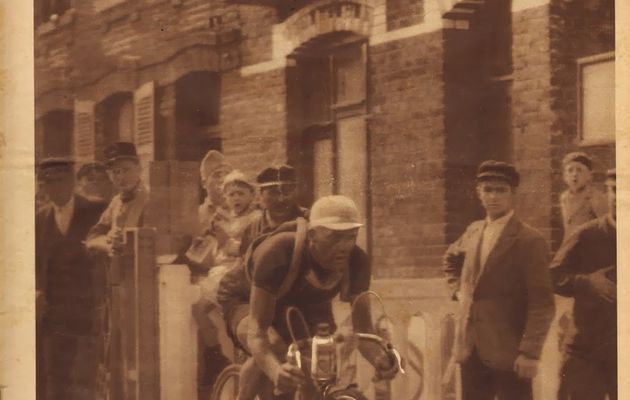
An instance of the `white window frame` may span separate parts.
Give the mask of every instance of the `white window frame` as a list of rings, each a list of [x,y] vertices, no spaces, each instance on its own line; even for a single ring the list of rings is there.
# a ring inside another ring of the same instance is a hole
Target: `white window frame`
[[[584,137],[583,122],[583,112],[584,108],[583,101],[583,71],[585,67],[592,65],[610,61],[615,62],[615,52],[608,52],[578,59],[577,60],[577,134],[578,144],[582,146],[603,145],[615,143],[615,131],[610,138],[596,140],[587,138]]]
[[[130,0],[93,0],[93,6],[95,11],[98,12],[102,12],[109,9],[119,5],[120,4],[128,2]]]

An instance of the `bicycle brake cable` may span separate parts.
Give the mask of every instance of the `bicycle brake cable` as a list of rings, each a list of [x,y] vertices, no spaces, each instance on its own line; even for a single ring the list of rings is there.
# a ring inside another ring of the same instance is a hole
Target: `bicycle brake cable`
[[[297,307],[291,306],[286,310],[285,316],[285,320],[292,340],[295,345],[298,346],[298,341],[295,336],[292,323],[291,322],[291,313],[293,312],[297,313],[298,316],[301,321],[307,335],[310,335],[308,324],[306,322],[303,314]]]

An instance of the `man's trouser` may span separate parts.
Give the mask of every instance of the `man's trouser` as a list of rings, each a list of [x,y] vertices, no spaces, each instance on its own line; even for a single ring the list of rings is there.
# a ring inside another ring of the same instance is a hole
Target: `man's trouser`
[[[615,356],[611,356],[608,360],[590,360],[574,355],[567,355],[563,364],[561,371],[560,380],[559,398],[563,399],[580,400],[604,400],[608,394],[610,400],[617,400],[617,361]]]
[[[54,332],[45,332],[42,338],[42,356],[40,360],[43,364],[37,371],[43,376],[38,376],[38,383],[45,386],[38,390],[38,398],[43,395],[45,400],[69,400],[73,399],[80,400],[94,398],[95,379],[98,359],[96,338],[88,335],[76,335]]]
[[[531,380],[524,379],[520,379],[514,371],[507,371],[494,369],[489,367],[482,362],[475,348],[471,355],[466,361],[461,364],[462,392],[462,400],[494,400],[496,395],[497,400],[532,400],[532,387]]]

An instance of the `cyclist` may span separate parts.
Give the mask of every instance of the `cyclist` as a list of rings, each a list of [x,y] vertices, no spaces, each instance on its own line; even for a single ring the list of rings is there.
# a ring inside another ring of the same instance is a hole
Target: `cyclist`
[[[335,330],[335,324],[332,309],[332,300],[339,294],[342,301],[351,303],[357,295],[369,289],[371,272],[367,256],[356,244],[357,234],[362,225],[359,221],[359,212],[352,200],[343,196],[326,196],[315,202],[311,210],[306,235],[300,235],[299,230],[280,230],[268,237],[254,249],[244,268],[233,270],[221,280],[219,295],[228,331],[236,346],[240,347],[252,356],[242,367],[238,400],[253,399],[257,395],[263,399],[270,399],[273,387],[286,394],[301,386],[303,399],[309,399],[313,394],[307,386],[302,370],[284,360],[290,336],[284,317],[287,307],[297,307],[303,314],[312,336],[318,323],[326,322]],[[361,343],[358,350],[377,370],[377,376],[383,379],[393,378],[398,367],[377,347],[367,343]],[[355,307],[352,319],[354,329],[361,332],[373,332],[369,305]],[[245,285],[248,267],[251,272],[252,285]],[[303,246],[295,245],[298,240],[303,240]],[[297,259],[292,261],[295,252]]]

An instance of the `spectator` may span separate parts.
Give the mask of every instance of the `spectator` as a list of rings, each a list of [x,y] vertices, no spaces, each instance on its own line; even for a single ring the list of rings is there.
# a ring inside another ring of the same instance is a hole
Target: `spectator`
[[[227,210],[225,202],[225,198],[222,191],[223,178],[233,170],[232,166],[227,163],[221,153],[215,150],[210,150],[201,162],[200,175],[203,187],[206,192],[206,197],[203,203],[199,207],[199,220],[202,227],[206,229],[211,225],[216,214],[227,214]]]
[[[607,208],[605,195],[592,186],[592,160],[588,155],[582,152],[574,152],[566,155],[563,161],[563,179],[568,188],[560,196],[561,213],[563,218],[564,236],[565,239],[580,226],[607,213]]]
[[[99,201],[109,203],[113,195],[113,185],[108,175],[106,166],[97,162],[83,164],[77,172],[76,178],[78,183],[78,187],[77,192],[85,197]]]
[[[252,220],[260,216],[261,212],[254,205],[255,188],[240,171],[234,171],[226,176],[222,186],[229,210],[229,219],[222,216],[216,218],[207,234],[217,238],[209,243],[214,246],[214,256],[210,258],[213,265],[209,265],[210,270],[208,274],[200,283],[202,295],[198,302],[193,305],[193,313],[206,347],[206,358],[214,358],[214,363],[220,358],[221,352],[217,336],[217,329],[207,315],[216,308],[217,302],[216,298],[219,281],[228,269],[232,267],[240,261],[239,252],[241,237],[244,230]]]
[[[567,238],[557,253],[551,265],[551,275],[556,293],[574,299],[572,312],[573,316],[563,348],[565,357],[561,372],[560,392],[573,400],[604,400],[607,395],[610,400],[617,400],[617,353],[616,244],[616,173],[614,169],[607,172],[608,205],[609,213],[581,226]]]
[[[94,202],[74,193],[73,161],[62,159],[46,159],[40,163],[38,173],[43,191],[51,201],[39,209],[36,215],[36,282],[37,304],[36,310],[37,330],[37,384],[38,398],[55,399],[76,399],[95,398],[96,361],[97,355],[92,334],[92,317],[95,305],[92,265],[83,244],[89,230],[98,220],[106,205],[100,202]]]
[[[271,231],[281,224],[288,221],[294,220],[299,217],[308,217],[308,209],[300,207],[297,203],[297,181],[294,168],[287,165],[278,165],[269,167],[260,172],[256,179],[260,190],[260,194],[263,206],[263,213],[246,228],[243,235],[240,248],[240,253],[244,255],[248,247],[255,238],[261,234],[266,233]]]
[[[521,222],[515,215],[513,208],[520,176],[512,165],[495,161],[485,161],[479,166],[477,176],[477,194],[486,212],[486,219],[474,222],[468,227],[463,236],[449,247],[444,258],[444,267],[454,291],[453,298],[460,302],[460,310],[456,331],[454,352],[455,360],[460,364],[463,400],[492,399],[496,397],[500,400],[532,400],[532,380],[536,374],[544,341],[554,314],[554,302],[548,268],[549,249],[545,240],[539,232]]]
[[[118,142],[105,149],[105,156],[115,189],[120,193],[113,197],[107,208],[96,225],[90,230],[87,240],[88,248],[110,255],[118,254],[122,248],[123,236],[123,229],[129,227],[137,227],[142,225],[142,218],[148,199],[148,193],[141,179],[141,167],[134,143]]]

